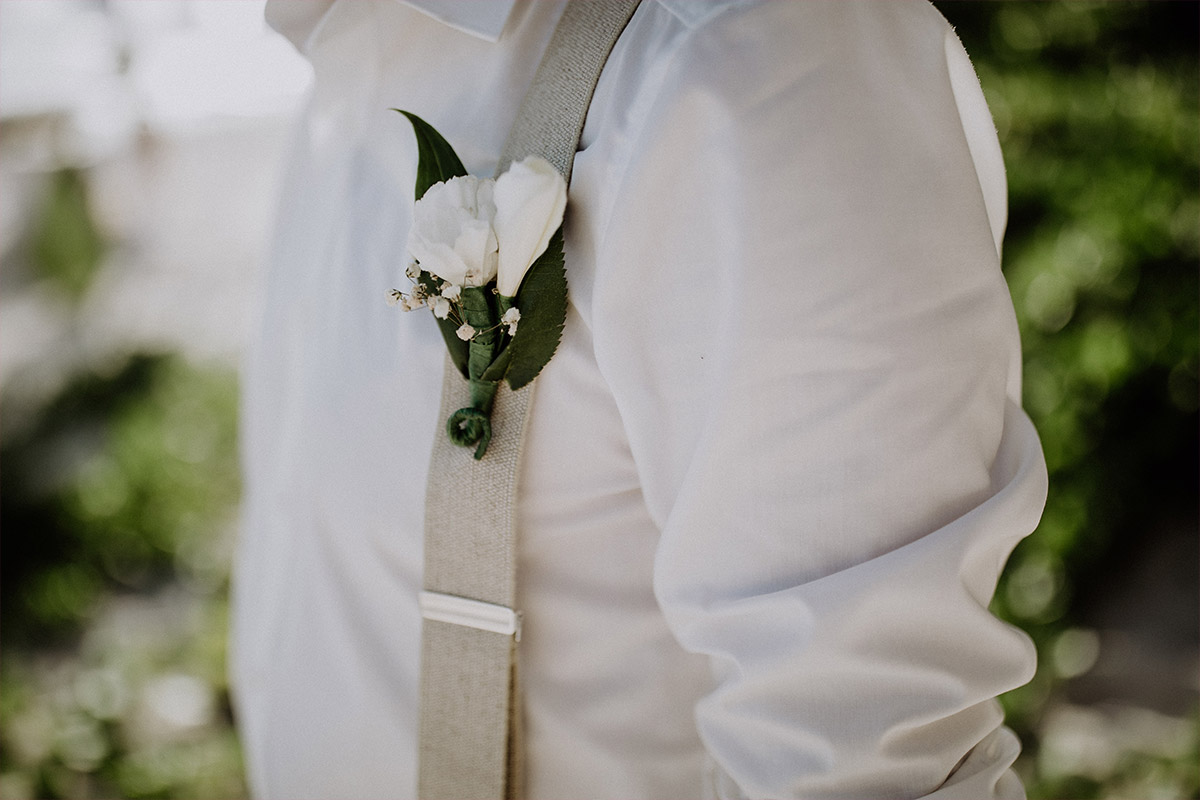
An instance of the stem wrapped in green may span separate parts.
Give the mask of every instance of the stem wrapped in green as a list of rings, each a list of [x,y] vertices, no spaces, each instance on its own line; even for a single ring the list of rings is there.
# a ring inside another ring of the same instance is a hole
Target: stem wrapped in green
[[[464,287],[461,292],[460,305],[463,321],[477,331],[469,343],[468,366],[471,406],[457,410],[447,421],[447,432],[452,441],[459,446],[477,445],[473,458],[479,461],[485,453],[491,437],[490,415],[499,381],[483,380],[484,374],[492,363],[498,338],[498,316],[492,293],[481,287]]]
[[[475,460],[481,459],[490,443],[492,432],[490,422],[490,414],[499,385],[498,381],[469,380],[471,406],[460,409],[452,414],[447,423],[447,435],[457,445],[466,447],[477,445],[474,455]]]

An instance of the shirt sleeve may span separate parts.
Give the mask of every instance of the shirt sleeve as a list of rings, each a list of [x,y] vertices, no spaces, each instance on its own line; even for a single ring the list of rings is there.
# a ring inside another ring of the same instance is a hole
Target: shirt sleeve
[[[947,69],[946,22],[924,3],[760,3],[732,8],[696,26],[679,48],[631,145],[610,221],[599,243],[594,299],[596,355],[626,426],[648,508],[661,532],[655,563],[654,591],[672,631],[684,648],[711,657],[716,689],[695,708],[698,728],[728,794],[761,797],[1016,797],[1024,792],[1009,768],[1019,748],[994,698],[1031,678],[1036,656],[1028,637],[988,613],[998,575],[1013,546],[1037,524],[1047,480],[1037,435],[1019,405],[1017,330],[985,201],[996,189],[981,186]]]

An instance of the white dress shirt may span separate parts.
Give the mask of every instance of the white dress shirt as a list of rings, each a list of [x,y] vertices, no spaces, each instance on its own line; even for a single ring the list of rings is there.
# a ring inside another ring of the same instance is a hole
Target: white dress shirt
[[[989,615],[988,604],[1009,550],[1037,524],[1047,483],[1037,436],[1020,406],[1018,331],[997,255],[1006,217],[1003,162],[980,88],[954,33],[933,7],[921,2],[716,2],[644,0],[612,53],[593,99],[571,183],[565,238],[570,304],[563,343],[537,383],[518,497],[520,648],[531,798],[863,797],[1010,798],[1023,792],[1010,767],[1018,748],[993,697],[1030,679],[1036,655],[1027,636]],[[411,126],[392,107],[419,113],[453,143],[469,172],[489,177],[563,2],[349,2],[271,5],[267,15],[312,61],[316,77],[285,185],[258,344],[247,367],[244,409],[245,523],[234,585],[234,679],[251,783],[260,798],[401,798],[415,795],[423,512],[427,462],[438,419],[444,347],[431,315],[387,307],[386,291],[403,286],[417,156]]]

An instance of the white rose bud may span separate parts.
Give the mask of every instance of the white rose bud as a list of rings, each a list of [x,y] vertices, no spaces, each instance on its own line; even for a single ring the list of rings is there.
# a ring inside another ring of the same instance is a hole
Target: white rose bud
[[[562,222],[567,196],[566,181],[549,162],[537,156],[530,156],[514,164],[496,180],[494,193],[495,213],[493,224],[499,251],[497,279],[497,288],[500,294],[509,297],[515,296],[527,271],[534,261],[545,252],[550,239]]]

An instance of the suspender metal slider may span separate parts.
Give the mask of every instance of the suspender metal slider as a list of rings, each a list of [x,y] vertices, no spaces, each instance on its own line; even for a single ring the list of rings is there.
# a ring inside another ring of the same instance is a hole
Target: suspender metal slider
[[[515,636],[516,641],[520,642],[521,630],[521,613],[504,606],[470,599],[458,596],[422,590],[419,594],[419,606],[424,619],[459,625],[496,633]]]

